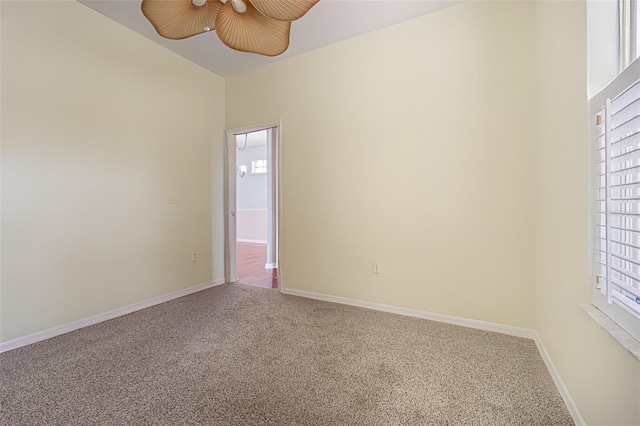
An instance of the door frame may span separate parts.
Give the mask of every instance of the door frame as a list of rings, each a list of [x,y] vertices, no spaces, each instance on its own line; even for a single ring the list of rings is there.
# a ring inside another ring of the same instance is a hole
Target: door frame
[[[272,164],[267,163],[267,172],[272,185],[272,230],[266,234],[272,237],[271,245],[275,258],[274,267],[277,268],[278,288],[282,288],[282,272],[279,264],[280,254],[279,246],[280,232],[281,192],[282,194],[281,171],[282,119],[276,121],[255,125],[226,129],[224,137],[225,167],[224,180],[225,258],[225,282],[237,282],[236,259],[236,187],[237,180],[235,135],[250,133],[274,128],[275,139],[267,137],[267,152]]]

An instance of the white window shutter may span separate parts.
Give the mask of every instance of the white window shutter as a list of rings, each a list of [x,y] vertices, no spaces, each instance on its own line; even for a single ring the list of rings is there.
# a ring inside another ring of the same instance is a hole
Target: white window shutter
[[[604,108],[595,115],[597,128],[594,151],[597,164],[596,170],[595,259],[595,269],[599,284],[609,303],[614,303],[640,320],[640,78],[613,97],[605,99]]]

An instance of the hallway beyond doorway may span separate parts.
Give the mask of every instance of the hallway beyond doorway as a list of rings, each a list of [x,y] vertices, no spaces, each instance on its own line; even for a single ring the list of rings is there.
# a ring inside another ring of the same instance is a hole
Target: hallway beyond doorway
[[[274,275],[275,270],[269,269],[265,269],[265,265],[267,245],[260,243],[252,243],[237,241],[237,278],[240,283],[269,288],[278,288],[278,284],[277,279]]]

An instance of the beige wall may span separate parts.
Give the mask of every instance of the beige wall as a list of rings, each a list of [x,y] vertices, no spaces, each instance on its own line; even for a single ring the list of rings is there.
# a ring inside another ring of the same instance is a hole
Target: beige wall
[[[2,246],[1,337],[2,341],[223,277],[222,173],[221,166],[224,119],[224,80],[75,2],[2,2],[2,67]],[[216,243],[212,246],[212,203]],[[191,263],[191,252],[199,253],[199,262]],[[217,167],[212,174],[210,156]],[[170,198],[180,204],[167,204]]]
[[[282,283],[287,287],[526,327],[533,327],[533,208],[534,104],[534,7],[533,3],[493,3],[460,5],[227,79],[227,128],[283,119],[282,177],[283,189],[281,260]],[[381,274],[372,275],[372,262],[379,262]]]
[[[538,36],[539,154],[536,250],[536,329],[570,393],[589,425],[640,425],[640,363],[627,351],[593,321],[578,305],[590,301],[590,277],[588,231],[588,164],[586,44],[586,6],[584,2],[539,2],[537,12]]]
[[[586,113],[586,15],[584,2],[474,2],[461,5],[227,79],[227,128],[283,119],[283,192],[281,269],[285,286],[536,329],[586,422],[595,425],[640,424],[640,364],[577,307],[589,299]],[[222,171],[222,129],[225,125],[224,81],[75,2],[2,4],[2,123],[2,269],[0,337],[2,341],[223,276]],[[371,275],[371,262],[379,262],[381,274]],[[199,252],[199,263],[190,262],[191,251]]]
[[[587,152],[586,9],[584,2],[473,2],[458,6],[293,58],[227,80],[227,128],[283,119],[283,192],[281,266],[284,285],[288,287],[521,326],[535,328],[588,425],[640,425],[639,363],[581,310],[577,304],[589,301],[587,198]],[[371,262],[380,262],[381,275],[371,275]]]

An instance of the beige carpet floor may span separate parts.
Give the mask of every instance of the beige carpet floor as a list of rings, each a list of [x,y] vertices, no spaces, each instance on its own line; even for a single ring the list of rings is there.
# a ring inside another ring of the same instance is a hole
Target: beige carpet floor
[[[0,355],[0,425],[571,425],[572,420],[532,340],[280,294],[279,291],[236,284],[227,284]]]

